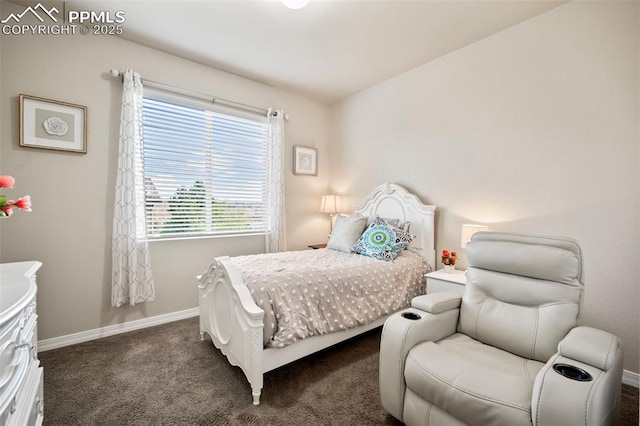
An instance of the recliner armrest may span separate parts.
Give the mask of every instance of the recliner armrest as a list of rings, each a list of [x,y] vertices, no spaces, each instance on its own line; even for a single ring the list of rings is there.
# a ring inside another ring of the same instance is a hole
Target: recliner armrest
[[[573,328],[558,345],[558,352],[550,358],[535,378],[532,396],[532,421],[534,426],[554,426],[560,424],[570,426],[599,425],[618,425],[622,370],[622,349],[620,341],[616,336],[598,329],[582,326]],[[565,364],[582,370],[592,377],[583,382],[554,370],[555,364]]]
[[[459,315],[459,309],[451,309],[438,314],[432,314],[416,308],[408,308],[389,317],[385,322],[382,332],[380,347],[379,369],[380,395],[383,408],[397,419],[402,422],[405,392],[404,367],[406,358],[409,350],[419,343],[426,341],[437,341],[455,333]]]
[[[461,304],[462,296],[460,293],[450,292],[438,292],[432,293],[426,295],[418,296],[412,299],[411,306],[417,309],[419,309],[432,314],[438,314],[450,310],[459,308]]]
[[[592,366],[604,371],[609,370],[614,362],[616,354],[621,343],[617,336],[601,330],[584,326],[580,326],[572,329],[558,345],[558,351],[560,355]]]

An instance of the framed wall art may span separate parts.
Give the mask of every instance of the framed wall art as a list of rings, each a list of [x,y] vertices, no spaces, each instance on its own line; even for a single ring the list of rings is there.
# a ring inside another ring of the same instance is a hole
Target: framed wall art
[[[307,175],[317,175],[317,149],[309,147],[294,145],[294,174]]]
[[[19,130],[20,136],[19,145],[25,147],[49,149],[83,153],[87,153],[87,110],[86,106],[79,105],[21,94],[19,94]]]

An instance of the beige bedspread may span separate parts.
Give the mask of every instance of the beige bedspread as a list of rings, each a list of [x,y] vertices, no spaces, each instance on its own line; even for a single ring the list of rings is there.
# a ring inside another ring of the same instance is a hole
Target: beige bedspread
[[[306,337],[351,328],[368,323],[382,316],[409,305],[411,299],[425,291],[424,279],[425,265],[421,256],[405,249],[394,262],[383,261],[352,253],[348,253],[327,249],[322,249],[233,257],[233,262],[239,269],[257,305],[264,310],[264,343],[266,347],[283,347]]]

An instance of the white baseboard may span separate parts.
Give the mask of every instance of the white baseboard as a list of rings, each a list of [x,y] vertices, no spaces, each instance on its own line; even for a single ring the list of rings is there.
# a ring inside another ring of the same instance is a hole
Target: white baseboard
[[[175,312],[123,323],[85,331],[44,340],[38,341],[38,352],[42,352],[88,341],[119,334],[167,323],[183,319],[194,317],[199,315],[199,307],[189,309]]]
[[[625,384],[638,388],[640,387],[640,374],[638,373],[631,372],[627,370],[623,370],[622,380],[623,384]]]

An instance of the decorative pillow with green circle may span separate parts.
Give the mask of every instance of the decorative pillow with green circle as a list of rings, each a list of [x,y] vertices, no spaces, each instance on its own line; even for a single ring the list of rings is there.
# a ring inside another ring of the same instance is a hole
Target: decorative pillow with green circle
[[[411,242],[413,238],[409,233],[390,225],[380,218],[376,216],[371,224],[352,248],[353,252],[378,259],[387,261],[396,259],[399,252],[407,247]]]

